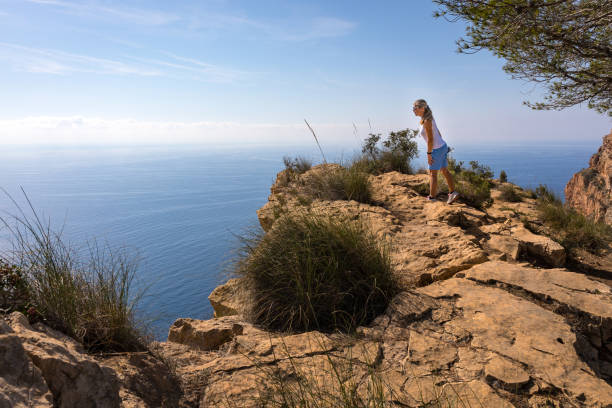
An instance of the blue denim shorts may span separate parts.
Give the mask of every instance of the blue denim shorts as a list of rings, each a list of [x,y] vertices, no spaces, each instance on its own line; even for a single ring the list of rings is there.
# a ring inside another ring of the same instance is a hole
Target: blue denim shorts
[[[433,164],[429,165],[429,170],[439,170],[443,168],[447,167],[447,159],[448,147],[446,144],[441,147],[433,150],[431,155],[433,160]]]

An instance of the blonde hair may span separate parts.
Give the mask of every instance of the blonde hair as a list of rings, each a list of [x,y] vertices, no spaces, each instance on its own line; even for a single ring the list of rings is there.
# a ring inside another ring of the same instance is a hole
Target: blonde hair
[[[425,108],[421,123],[422,124],[427,120],[433,120],[433,115],[431,110],[429,106],[425,100],[423,99],[418,99],[414,104],[415,106]]]

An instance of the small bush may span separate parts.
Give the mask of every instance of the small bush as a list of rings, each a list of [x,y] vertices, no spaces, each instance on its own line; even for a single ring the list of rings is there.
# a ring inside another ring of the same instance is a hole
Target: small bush
[[[30,313],[33,309],[46,324],[76,339],[89,351],[134,351],[143,349],[142,337],[134,315],[135,307],[140,297],[133,293],[131,285],[135,272],[135,264],[127,253],[92,244],[89,248],[89,256],[84,259],[74,248],[66,244],[59,233],[54,232],[48,224],[44,224],[30,204],[32,216],[28,217],[20,208],[21,217],[14,217],[14,226],[5,218],[0,219],[11,233],[14,248],[9,259],[3,259],[4,265],[14,265],[6,276],[17,277],[22,280],[7,291],[14,299],[13,309],[24,306],[24,295],[28,300]]]
[[[507,175],[505,171],[503,170],[500,172],[499,181],[503,183],[507,182]]]
[[[293,173],[298,174],[302,174],[311,169],[312,165],[311,161],[301,156],[293,158],[286,156],[283,159],[285,169]]]
[[[458,162],[449,155],[447,167],[455,179],[455,189],[460,195],[459,200],[474,207],[481,208],[486,207],[492,203],[490,192],[491,188],[491,179],[493,174],[488,166],[481,165],[476,161],[470,161],[470,168],[464,167],[464,162]],[[438,172],[438,194],[448,193],[449,189],[444,178]],[[429,183],[422,183],[413,187],[420,195],[429,195]]]
[[[456,191],[460,193],[460,200],[473,207],[482,208],[486,207],[493,202],[490,195],[492,172],[488,166],[481,165],[476,161],[470,161],[470,168],[463,168],[463,162],[456,163],[453,159],[453,170],[456,180]]]
[[[362,225],[348,219],[334,219],[309,213],[281,217],[275,224],[273,229],[264,235],[260,233],[246,238],[236,265],[236,274],[245,278],[251,291],[252,319],[268,329],[279,330],[305,331],[314,329],[329,331],[337,329],[350,331],[360,325],[366,324],[383,311],[396,291],[396,283],[393,277],[387,248],[379,243],[378,239]]]
[[[379,134],[370,134],[368,138],[364,140],[362,147],[362,156],[353,163],[353,166],[358,166],[363,171],[373,174],[378,174],[393,171],[397,171],[406,174],[414,174],[410,163],[418,154],[417,145],[414,139],[417,133],[417,130],[406,129],[400,131],[390,132],[389,136],[382,143],[382,147],[377,146],[382,136]]]
[[[515,190],[514,186],[510,185],[505,185],[501,187],[501,198],[503,201],[512,202],[521,202],[522,198],[520,194]]]
[[[607,247],[612,239],[612,228],[606,224],[595,222],[591,219],[579,213],[574,209],[563,204],[559,198],[546,186],[541,185],[534,192],[537,198],[537,208],[542,220],[552,231],[552,238],[556,240],[568,250],[579,248],[595,253]]]
[[[31,300],[29,284],[24,272],[19,267],[10,264],[4,261],[0,260],[0,313],[10,313],[16,311],[29,315],[36,313]]]

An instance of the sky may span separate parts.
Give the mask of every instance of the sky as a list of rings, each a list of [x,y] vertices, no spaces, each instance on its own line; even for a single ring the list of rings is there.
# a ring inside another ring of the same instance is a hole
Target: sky
[[[612,129],[610,118],[581,106],[561,111],[534,111],[521,104],[525,100],[539,101],[544,91],[530,83],[514,80],[502,71],[503,61],[484,51],[471,55],[457,54],[455,42],[465,31],[464,23],[432,18],[436,7],[430,0],[344,1],[121,0],[0,0],[0,145],[163,144],[301,144],[313,141],[303,119],[307,119],[323,143],[339,145],[355,143],[371,132],[380,133],[419,126],[410,108],[417,98],[427,99],[444,139],[454,144],[539,143],[595,143]]]

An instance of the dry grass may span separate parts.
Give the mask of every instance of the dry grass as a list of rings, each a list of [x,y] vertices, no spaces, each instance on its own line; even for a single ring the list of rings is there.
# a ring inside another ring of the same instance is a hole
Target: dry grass
[[[267,329],[284,331],[333,330],[351,331],[358,326],[366,323],[384,311],[389,301],[396,292],[396,283],[391,271],[389,251],[379,240],[360,223],[347,219],[333,218],[305,212],[281,216],[276,222],[273,229],[266,234],[258,233],[244,238],[240,256],[236,263],[235,273],[245,279],[251,295],[252,319]]]
[[[42,320],[48,325],[72,337],[81,343],[90,351],[134,351],[143,349],[142,332],[135,317],[135,308],[141,294],[132,292],[132,284],[136,271],[136,263],[133,256],[123,250],[113,250],[109,247],[91,243],[85,252],[79,251],[65,242],[60,233],[54,231],[48,222],[43,222],[28,200],[28,213],[24,212],[14,200],[19,216],[0,218],[11,235],[13,250],[3,255],[3,261],[23,272],[23,278],[28,291],[28,315]]]

